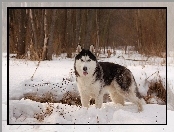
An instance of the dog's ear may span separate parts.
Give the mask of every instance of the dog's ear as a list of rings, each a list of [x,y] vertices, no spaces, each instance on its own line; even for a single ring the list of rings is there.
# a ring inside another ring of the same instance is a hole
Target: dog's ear
[[[95,49],[93,45],[91,45],[89,50],[93,53],[95,52]]]
[[[79,53],[82,51],[81,45],[78,45],[76,49],[76,52]]]

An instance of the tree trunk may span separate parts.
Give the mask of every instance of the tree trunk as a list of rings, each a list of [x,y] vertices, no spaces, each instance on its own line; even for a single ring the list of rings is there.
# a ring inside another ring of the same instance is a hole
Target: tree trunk
[[[98,40],[100,40],[99,37],[99,27],[98,14],[98,9],[96,9],[96,28],[97,26],[96,31],[96,35],[97,33],[96,38],[96,48],[95,46],[97,53],[99,49],[98,50],[100,41]]]
[[[34,40],[34,49],[37,50],[37,44],[38,46],[37,39],[36,28],[35,24],[33,20],[33,14],[31,9],[30,8],[30,13],[29,13],[32,27],[33,34]]]
[[[80,32],[81,18],[81,10],[80,9],[76,9],[76,42],[75,40],[76,44],[76,45],[80,44]]]
[[[141,29],[142,31],[141,27],[141,23],[140,12],[138,8],[136,12],[136,18],[135,16],[136,21],[135,19],[136,24],[136,28],[138,36],[137,39],[138,43],[137,41],[137,47],[138,51],[140,51],[142,46],[141,47],[142,41],[142,35],[141,31],[142,33]]]
[[[66,49],[67,53],[67,57],[70,58],[71,58],[71,48],[69,47],[72,47],[72,33],[71,35],[72,31],[72,24],[71,20],[72,12],[71,14],[72,10],[68,10],[67,13],[67,19],[66,34],[66,47],[67,51]]]
[[[88,9],[87,12],[87,24],[86,29],[86,33],[85,37],[86,35],[85,40],[85,48],[88,49],[92,43],[91,39],[92,35],[92,30],[93,22],[92,24],[93,20],[93,13],[94,13],[92,9]]]
[[[87,46],[85,46],[86,44],[85,45],[86,32],[86,28],[87,24],[86,26],[87,19],[86,21],[87,15],[87,10],[85,9],[81,11],[81,22],[80,31],[81,35],[80,33],[81,38],[80,41],[81,45],[83,48]]]
[[[21,9],[20,11],[19,9],[19,29],[18,44],[18,53],[17,54],[18,58],[22,58],[20,57],[23,56],[25,53],[25,45],[26,31],[26,24],[27,20],[26,11],[25,9]]]
[[[66,45],[66,34],[67,20],[67,9],[64,9],[63,14],[62,18],[63,17],[62,19],[63,23],[62,27],[63,25],[63,29],[61,35],[62,33],[61,41],[61,46],[62,44],[61,48],[62,46],[62,51],[61,52],[65,53]]]
[[[49,36],[48,45],[48,51],[47,58],[48,60],[52,60],[53,49],[53,45],[54,33],[55,26],[56,16],[56,11],[58,10],[54,9],[53,8],[52,22],[51,23]]]
[[[42,61],[46,60],[47,58],[47,54],[48,50],[47,46],[48,38],[47,39],[45,35],[44,42],[44,44],[42,54]]]
[[[106,53],[105,49],[106,50],[107,41],[109,29],[110,17],[111,13],[110,9],[109,11],[108,14],[109,12],[107,19],[105,20],[105,24],[103,33],[103,37],[104,49],[104,54]]]
[[[39,43],[39,49],[43,47],[44,45],[44,10],[43,8],[41,12],[41,16],[40,21],[41,19],[40,24],[40,28],[41,26],[40,31],[40,43],[39,41],[40,45]]]
[[[14,27],[15,23],[15,19],[13,18],[15,18],[13,10],[10,10],[9,15],[10,13],[9,18],[9,45],[10,47],[9,52],[11,53],[15,53],[16,49],[16,46],[15,46],[17,42],[16,41],[15,26]]]
[[[45,8],[43,12],[44,12],[44,17],[43,15],[44,19],[44,31],[45,35],[43,36],[45,36],[44,40],[44,44],[42,54],[42,61],[47,60],[48,46],[47,47],[48,43],[48,30],[47,17],[47,11]]]

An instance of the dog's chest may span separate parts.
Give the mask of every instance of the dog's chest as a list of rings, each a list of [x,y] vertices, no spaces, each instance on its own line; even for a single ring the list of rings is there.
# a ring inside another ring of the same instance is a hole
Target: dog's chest
[[[99,92],[101,87],[101,83],[98,81],[96,81],[92,78],[85,78],[87,79],[81,78],[79,78],[77,79],[79,87],[81,91],[86,93],[87,94],[92,95],[90,96],[95,96]]]

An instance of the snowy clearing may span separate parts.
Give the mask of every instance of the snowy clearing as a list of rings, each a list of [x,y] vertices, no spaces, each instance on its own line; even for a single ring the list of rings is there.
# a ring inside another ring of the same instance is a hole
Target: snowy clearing
[[[78,91],[76,85],[75,77],[73,73],[74,59],[65,59],[60,57],[58,58],[54,58],[53,61],[45,61],[41,62],[39,67],[36,72],[32,82],[31,77],[33,74],[38,63],[37,61],[18,60],[10,57],[9,66],[9,123],[12,124],[77,124],[166,124],[166,105],[161,105],[155,104],[159,102],[155,98],[151,100],[151,104],[147,104],[143,105],[144,110],[138,114],[136,105],[129,102],[124,106],[110,102],[104,103],[101,109],[96,109],[94,105],[91,105],[89,109],[84,108],[74,105],[70,105],[58,103],[42,103],[30,100],[31,99],[24,99],[26,95],[35,95],[38,97],[40,97],[47,93],[52,93],[54,100],[59,101],[67,91],[73,92],[78,95]],[[164,59],[156,58],[152,58],[145,62],[143,61],[132,61],[128,59],[131,58],[138,59],[138,57],[125,55],[121,54],[125,59],[121,58],[117,56],[113,56],[110,58],[103,58],[99,61],[108,61],[120,64],[125,66],[131,70],[134,76],[139,88],[140,92],[143,96],[147,96],[148,86],[148,82],[154,80],[158,80],[160,77],[164,86],[166,86],[166,67],[163,63]],[[174,84],[174,80],[171,71],[174,70],[172,63],[169,63],[168,72],[167,89],[168,87],[168,102],[167,106],[168,110],[167,112],[172,116],[167,119],[171,120],[174,116],[173,112],[174,108],[173,96],[174,90],[173,88]],[[11,126],[5,127],[7,117],[5,113],[2,118],[3,122],[2,123],[4,130],[14,130],[18,131],[18,127],[21,127],[22,130],[34,131],[48,131],[44,126]],[[3,74],[3,78],[7,77],[6,73],[7,67],[7,58],[6,54],[3,54],[2,68]],[[7,102],[6,99],[7,94],[5,90],[3,90],[2,103],[3,112],[6,113]],[[83,130],[74,125],[71,127],[66,127],[61,126],[59,130],[65,131],[69,131],[73,129],[79,131]],[[86,126],[88,131],[93,131],[100,128],[92,126]],[[107,128],[101,129],[99,131],[114,131],[114,127],[111,126]],[[7,85],[5,81],[3,81],[2,89],[6,89]],[[50,131],[53,130],[57,130],[56,126],[52,126]],[[164,126],[157,129],[161,130],[161,131],[165,129],[165,126]],[[148,78],[149,81],[143,81]],[[174,129],[171,127],[170,131]],[[154,72],[159,71],[157,74]]]

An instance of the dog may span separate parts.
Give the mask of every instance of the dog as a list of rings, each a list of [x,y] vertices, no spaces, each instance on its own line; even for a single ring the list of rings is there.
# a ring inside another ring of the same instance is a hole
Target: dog
[[[143,111],[141,96],[138,90],[137,85],[133,76],[130,70],[125,67],[118,64],[116,64],[108,62],[98,62],[96,57],[94,54],[94,47],[95,46],[91,45],[89,50],[84,49],[83,50],[79,44],[77,47],[77,52],[78,52],[75,58],[74,67],[76,78],[77,86],[80,94],[82,106],[85,107],[89,107],[91,98],[95,99],[95,104],[96,108],[101,108],[102,106],[103,101],[103,97],[105,93],[109,93],[112,101],[115,103],[118,103],[124,105],[124,99],[128,100],[137,105],[138,109],[138,111]]]

